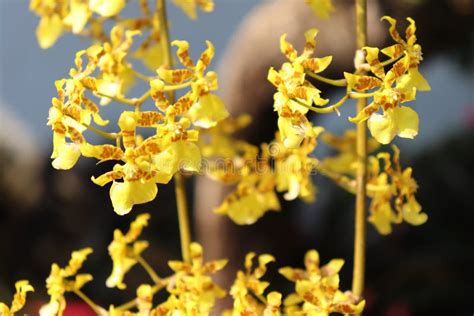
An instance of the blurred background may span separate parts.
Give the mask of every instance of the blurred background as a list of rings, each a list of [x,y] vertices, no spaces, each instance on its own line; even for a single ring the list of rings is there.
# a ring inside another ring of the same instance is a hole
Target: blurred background
[[[143,256],[163,275],[170,273],[166,261],[179,259],[179,240],[173,185],[162,186],[155,202],[134,208],[131,216],[119,217],[113,211],[107,190],[93,184],[89,177],[104,173],[109,166],[95,165],[93,160],[82,159],[73,170],[66,172],[54,170],[51,166],[52,133],[46,122],[51,98],[56,95],[53,81],[66,76],[72,66],[75,52],[88,46],[89,40],[65,35],[49,50],[40,50],[34,34],[39,19],[28,10],[29,0],[0,0],[0,301],[10,302],[15,280],[28,278],[36,289],[24,313],[37,314],[37,308],[47,300],[44,282],[53,261],[65,265],[72,251],[90,245],[95,251],[83,269],[94,275],[95,281],[83,289],[104,306],[121,303],[132,297],[138,284],[148,281],[146,274],[136,267],[126,279],[128,287],[125,291],[105,288],[105,281],[112,268],[106,250],[115,227],[126,229],[135,215],[146,211],[152,214],[151,224],[142,236],[152,244]],[[474,5],[471,0],[435,0],[369,1],[369,44],[379,46],[390,43],[386,24],[377,20],[386,13],[399,19],[401,33],[406,25],[404,18],[410,16],[416,20],[418,41],[422,45],[425,59],[420,69],[431,84],[432,92],[418,94],[414,107],[420,116],[420,133],[415,140],[396,140],[402,152],[402,166],[412,165],[419,185],[417,197],[430,219],[422,226],[397,225],[391,235],[382,237],[368,224],[366,315],[471,315],[474,311],[474,230],[473,190],[474,186],[474,75],[473,71]],[[313,26],[319,27],[317,56],[334,54],[334,61],[327,77],[337,77],[345,70],[351,71],[354,45],[352,0],[335,1],[336,11],[329,21],[316,19],[302,0],[216,0],[215,13],[201,13],[198,21],[191,21],[177,8],[170,6],[171,38],[188,40],[193,51],[200,52],[206,39],[211,40],[217,49],[213,67],[219,71],[220,92],[232,114],[248,112],[255,116],[254,123],[241,135],[254,143],[270,141],[276,128],[276,116],[272,108],[273,87],[265,80],[269,66],[279,67],[283,59],[278,48],[278,37],[287,32],[291,41],[301,48],[304,30]],[[290,285],[277,275],[277,268],[285,265],[302,266],[304,253],[311,248],[319,249],[323,263],[332,258],[344,258],[347,263],[342,273],[341,289],[350,289],[353,225],[353,197],[317,175],[318,200],[313,204],[283,202],[283,213],[267,213],[256,225],[243,227],[234,225],[230,220],[213,214],[212,210],[225,195],[226,189],[206,179],[187,180],[188,193],[193,209],[195,239],[204,244],[207,259],[227,257],[233,262],[219,280],[227,286],[243,262],[243,255],[249,251],[268,252],[277,256],[277,264],[272,265],[268,276],[274,287],[290,291]],[[312,120],[335,134],[351,126],[344,118],[353,114],[353,107],[346,106],[340,118],[335,115],[316,116]],[[90,315],[90,311],[71,294],[67,315]],[[338,98],[338,92],[318,84],[329,98]],[[328,149],[321,145],[316,153],[319,158],[328,153]],[[109,106],[108,111],[118,113],[122,108]]]

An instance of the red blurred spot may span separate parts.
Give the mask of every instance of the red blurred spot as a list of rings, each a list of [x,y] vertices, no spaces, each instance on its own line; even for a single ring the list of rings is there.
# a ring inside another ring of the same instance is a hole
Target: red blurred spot
[[[472,103],[468,105],[465,111],[465,121],[468,128],[468,129],[473,130],[474,130],[474,103]]]
[[[96,315],[94,311],[85,303],[80,301],[68,301],[64,314],[64,316],[94,316]]]
[[[408,304],[402,303],[398,302],[400,303],[395,303],[389,306],[386,311],[385,310],[384,316],[408,316],[412,315],[411,309],[410,308]]]

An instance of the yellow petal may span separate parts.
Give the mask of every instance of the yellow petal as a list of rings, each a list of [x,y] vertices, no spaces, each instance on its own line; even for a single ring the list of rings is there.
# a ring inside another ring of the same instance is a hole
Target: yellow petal
[[[379,59],[379,49],[374,47],[364,47],[364,49],[366,53],[366,59],[369,65],[372,72],[379,78],[384,78],[385,74],[384,68],[383,67]]]
[[[381,52],[391,58],[396,58],[400,56],[403,53],[404,49],[403,45],[397,43],[391,46],[385,48],[381,50]]]
[[[290,43],[286,40],[287,34],[283,34],[280,38],[280,49],[283,54],[289,59],[287,60],[294,61],[297,57],[297,52],[291,43]]]
[[[185,13],[189,18],[194,20],[197,18],[196,7],[196,0],[173,0],[176,6],[180,7]]]
[[[10,315],[12,315],[22,309],[26,302],[26,297],[28,292],[34,292],[34,288],[30,285],[28,280],[20,280],[15,283],[16,292],[13,299],[11,306],[10,312],[13,313]],[[0,306],[0,314],[2,313],[2,309]]]
[[[344,75],[347,81],[349,87],[355,90],[360,91],[365,91],[370,90],[376,87],[380,87],[382,83],[381,80],[375,77],[369,76],[365,76],[355,75],[350,73],[344,72]]]
[[[423,213],[421,213],[421,206],[416,200],[413,196],[407,200],[409,201],[402,206],[402,212],[404,220],[412,225],[420,225],[424,224],[427,220],[428,218],[427,214]]]
[[[378,110],[379,106],[374,102],[372,102],[372,103],[365,107],[362,111],[358,112],[356,116],[354,117],[349,117],[349,121],[353,123],[360,123],[366,120]]]
[[[132,208],[135,204],[141,204],[146,203],[152,201],[156,197],[158,190],[156,183],[150,182],[142,183],[138,181],[131,182],[129,181],[124,182],[113,182],[113,183],[110,189],[110,195],[115,212],[120,215],[124,215],[130,212]]]
[[[328,19],[330,15],[334,10],[334,7],[332,3],[332,0],[306,0],[306,2],[311,8],[316,16],[324,19]]]
[[[64,24],[70,26],[72,29],[72,33],[76,34],[80,33],[84,28],[91,14],[91,11],[89,11],[88,4],[77,1],[72,1],[70,11],[68,15],[64,19]]]
[[[80,145],[73,143],[63,143],[59,148],[57,153],[57,157],[53,160],[52,165],[55,169],[63,170],[67,170],[72,168],[77,162],[81,154]]]
[[[149,70],[154,71],[162,66],[164,62],[163,58],[162,45],[158,44],[156,44],[149,47],[142,52],[142,54],[133,56],[142,59],[143,64],[149,69]]]
[[[265,212],[272,210],[277,212],[280,208],[278,198],[272,190],[271,192],[261,193],[255,192],[241,198],[225,207],[221,207],[215,210],[216,213],[226,213],[237,225],[250,225],[254,223],[265,214]]]
[[[419,71],[418,67],[414,67],[416,68],[411,68],[407,71],[411,79],[412,85],[421,91],[430,91],[431,87],[428,82]]]
[[[197,172],[200,170],[201,162],[201,154],[198,146],[194,143],[186,141],[179,141],[173,143],[165,150],[153,157],[153,162],[156,168],[165,175],[173,175],[181,169],[192,172]]]
[[[318,58],[310,58],[306,59],[303,63],[304,67],[310,70],[315,73],[319,73],[323,71],[329,66],[332,61],[332,56],[324,56],[326,57]]]
[[[401,106],[394,109],[394,122],[396,126],[398,136],[404,138],[408,138],[413,139],[418,133],[419,120],[417,112],[409,107]]]
[[[57,40],[61,35],[63,31],[63,27],[61,19],[58,14],[55,14],[51,16],[46,16],[42,17],[38,26],[36,30],[37,39],[41,48],[46,49],[54,45]]]
[[[375,210],[374,209],[368,219],[368,221],[372,223],[380,234],[385,235],[390,234],[392,230],[391,226],[392,220],[394,217],[390,204],[388,202],[380,204]]]
[[[171,43],[172,46],[177,46],[178,48],[176,54],[178,58],[183,65],[187,67],[193,67],[194,65],[193,61],[192,60],[189,55],[189,43],[186,41],[180,40],[176,40],[172,42]]]
[[[379,143],[383,144],[387,144],[391,142],[397,133],[396,125],[395,125],[393,117],[393,110],[389,109],[390,110],[385,111],[383,115],[377,113],[373,113],[368,120],[367,124],[370,131],[372,135]]]
[[[107,17],[109,17],[117,15],[124,7],[127,1],[123,0],[90,0],[89,3],[90,9],[95,12],[102,16]]]
[[[204,128],[209,128],[214,126],[220,121],[224,119],[229,116],[229,114],[221,98],[216,95],[209,94],[199,98],[197,102],[191,107],[188,113],[194,125]]]

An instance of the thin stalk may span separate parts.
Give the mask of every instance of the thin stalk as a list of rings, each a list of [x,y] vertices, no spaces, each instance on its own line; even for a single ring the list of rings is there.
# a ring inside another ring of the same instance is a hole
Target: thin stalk
[[[384,67],[398,60],[405,55],[401,54],[400,56],[386,60],[380,63]]]
[[[148,263],[144,258],[139,255],[135,257],[136,258],[138,262],[144,269],[148,274],[155,284],[157,284],[157,285],[161,283],[161,279],[155,271]]]
[[[190,249],[191,237],[189,220],[187,203],[186,196],[184,178],[179,172],[174,175],[175,189],[176,199],[180,233],[181,249],[183,261],[187,262],[191,261],[190,253]]]
[[[97,315],[104,315],[107,313],[105,309],[102,307],[93,302],[89,297],[80,290],[74,290],[73,292],[79,297],[88,305],[92,308]]]
[[[191,238],[189,218],[189,214],[186,197],[185,184],[183,176],[177,172],[174,177],[176,201],[177,201],[177,209],[179,224],[182,256],[184,262],[190,262],[190,249]],[[169,39],[169,32],[166,8],[166,4],[164,0],[157,0],[157,8],[159,16],[161,35],[161,41],[164,54],[164,61],[166,65],[171,68],[173,66],[173,62],[171,52],[171,47]],[[174,91],[170,91],[169,95],[172,103],[174,103]]]
[[[131,106],[135,106],[136,102],[136,100],[124,98],[125,97],[113,96],[112,96],[96,91],[93,92],[96,96],[108,98],[116,102]]]
[[[347,86],[347,82],[346,79],[330,79],[317,74],[310,71],[306,71],[306,74],[311,77],[317,80],[328,84],[331,85],[339,87],[343,87]]]
[[[375,92],[368,93],[352,92],[349,93],[349,97],[352,99],[366,99],[370,97],[372,97],[379,91],[375,91]]]
[[[146,82],[148,82],[152,80],[152,77],[150,77],[134,69],[131,69],[134,75],[135,76],[140,79]]]
[[[352,291],[355,295],[359,296],[363,295],[365,274],[366,238],[366,203],[367,169],[367,131],[365,122],[357,123],[356,138],[356,150],[358,161],[356,180],[355,224],[354,247],[354,263],[353,268]],[[356,36],[357,48],[361,49],[367,45],[367,4],[366,0],[355,0],[356,20]],[[358,99],[357,106],[357,112],[363,111],[367,104],[367,98]]]
[[[98,135],[112,140],[116,140],[117,138],[117,134],[115,133],[111,133],[105,132],[101,130],[84,123],[80,124],[85,127],[89,130]]]
[[[342,106],[349,97],[348,95],[345,95],[337,102],[329,106],[323,108],[315,107],[308,105],[303,102],[298,100],[299,99],[292,99],[292,101],[294,101],[312,111],[317,113],[321,113],[325,114],[333,112],[337,112],[339,115],[338,109],[341,105]]]
[[[135,99],[135,109],[136,111],[140,111],[141,105],[149,98],[151,94],[151,90],[149,90],[145,92],[139,99]]]
[[[183,84],[169,85],[166,86],[162,89],[166,92],[174,91],[178,90],[191,86],[192,82],[190,80],[189,82],[181,83]]]
[[[164,279],[161,279],[160,283],[152,287],[152,293],[155,294],[166,286],[167,286],[172,277],[168,277]],[[116,310],[125,311],[130,309],[136,306],[137,304],[136,298],[134,299],[129,301],[115,308]]]

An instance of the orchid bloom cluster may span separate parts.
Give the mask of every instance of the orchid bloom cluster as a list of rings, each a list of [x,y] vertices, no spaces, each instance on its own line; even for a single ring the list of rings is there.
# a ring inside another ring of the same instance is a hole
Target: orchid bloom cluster
[[[319,58],[312,56],[316,46],[315,36],[319,32],[312,28],[305,33],[306,43],[301,54],[286,40],[286,35],[282,35],[280,42],[281,52],[289,59],[278,71],[273,68],[269,69],[268,80],[278,89],[274,96],[274,108],[278,115],[278,126],[284,147],[298,151],[305,147],[307,141],[315,139],[323,127],[313,126],[306,116],[309,110],[320,114],[335,112],[349,99],[372,98],[371,102],[354,117],[349,119],[352,123],[362,124],[365,120],[374,139],[369,140],[368,149],[372,151],[378,148],[378,144],[388,144],[397,136],[404,138],[414,138],[418,132],[419,119],[417,113],[410,107],[401,104],[415,99],[417,90],[424,91],[430,90],[430,86],[418,70],[422,57],[421,46],[416,44],[415,23],[413,19],[408,18],[409,25],[406,30],[406,36],[404,40],[396,29],[396,20],[386,16],[381,19],[390,23],[389,32],[395,44],[381,50],[373,47],[365,47],[363,51],[356,54],[355,63],[356,69],[354,73],[344,72],[345,79],[337,80],[329,79],[320,75],[331,63],[331,56]],[[369,220],[381,234],[391,233],[391,224],[405,221],[413,225],[423,224],[427,219],[427,215],[421,212],[421,207],[414,196],[417,187],[410,167],[402,171],[399,162],[399,150],[394,146],[394,169],[390,163],[390,153],[380,153],[374,157],[369,157],[368,195],[372,200]],[[325,158],[313,166],[314,170],[328,177],[349,191],[355,193],[355,177],[357,166],[356,144],[355,131],[349,131],[343,136],[337,137],[325,132],[322,137],[340,152],[335,156]],[[329,100],[321,97],[321,92],[315,85],[311,79],[346,88],[346,95],[334,104],[328,106]],[[382,63],[379,59],[379,51],[389,58]],[[385,170],[380,170],[378,160],[385,161]],[[365,71],[370,71],[373,75],[361,74]],[[361,56],[365,56],[366,64],[361,60]],[[298,184],[305,184],[300,178]],[[286,195],[293,196],[289,191]],[[313,151],[306,151],[308,155]]]
[[[229,115],[221,99],[212,93],[217,87],[217,74],[207,69],[214,56],[214,47],[211,42],[207,42],[207,47],[196,63],[189,57],[189,44],[185,41],[174,41],[170,44],[177,47],[177,56],[183,67],[182,69],[172,69],[165,63],[154,69],[156,76],[144,76],[136,71],[128,57],[139,52],[143,47],[132,53],[133,41],[139,37],[140,31],[127,29],[120,23],[111,29],[109,40],[78,52],[75,59],[75,68],[71,69],[68,78],[56,81],[57,97],[53,99],[48,122],[53,131],[53,166],[57,169],[71,169],[81,156],[95,158],[100,162],[111,161],[120,161],[109,172],[91,179],[96,185],[104,186],[111,182],[110,195],[115,212],[121,215],[130,212],[134,205],[151,201],[156,197],[158,190],[157,184],[167,184],[179,170],[194,172],[200,171],[201,155],[197,143],[201,129],[211,128]],[[111,123],[100,115],[101,108],[112,101],[135,108],[130,111],[123,111],[117,120],[118,132],[108,133],[98,128]],[[127,98],[128,91],[138,77],[146,81],[148,88],[139,98]],[[88,142],[86,131],[93,132],[111,139],[112,143],[97,145]],[[177,90],[190,89],[175,101],[169,96]],[[154,103],[154,110],[142,109],[145,102]],[[161,49],[157,57],[164,55]],[[99,98],[99,106],[94,99]]]
[[[143,29],[150,30],[150,35],[142,45],[137,53],[140,58],[144,58],[145,63],[157,64],[153,59],[159,59],[159,28],[158,17],[154,14],[150,8],[147,0],[139,0],[138,4],[143,15],[135,18],[124,18],[119,15],[126,6],[128,1],[124,0],[31,0],[30,5],[30,10],[34,11],[41,18],[36,30],[37,39],[41,48],[49,48],[55,44],[60,36],[67,32],[71,32],[77,35],[87,36],[97,40],[103,40],[107,38],[104,32],[108,22],[113,22],[131,29]],[[173,0],[175,4],[183,10],[190,18],[195,19],[197,16],[197,7],[206,12],[213,12],[214,4],[212,0]]]
[[[305,269],[285,267],[279,269],[279,273],[287,279],[295,284],[295,293],[291,293],[283,299],[283,295],[276,291],[271,291],[265,297],[264,292],[270,284],[261,280],[267,270],[266,264],[275,261],[274,257],[268,254],[258,255],[258,266],[254,270],[251,263],[257,254],[249,253],[245,259],[245,271],[239,271],[230,292],[234,300],[233,311],[226,311],[225,315],[231,316],[246,315],[257,315],[272,316],[289,315],[293,316],[302,315],[316,315],[327,316],[333,313],[348,314],[359,314],[365,306],[365,301],[356,296],[349,291],[343,292],[339,290],[339,272],[345,262],[341,259],[334,259],[320,268],[319,253],[315,250],[309,250],[305,256]]]
[[[276,133],[275,139],[269,144],[263,143],[259,148],[244,141],[231,137],[233,133],[247,124],[248,120],[246,116],[242,116],[236,119],[229,118],[221,122],[218,126],[208,131],[212,136],[209,141],[204,140],[201,144],[203,156],[209,165],[202,171],[210,177],[236,186],[235,190],[227,196],[213,212],[223,215],[228,215],[236,224],[243,225],[253,224],[268,211],[278,211],[282,209],[276,192],[282,192],[285,200],[293,200],[299,197],[308,202],[313,201],[316,189],[312,181],[311,176],[318,163],[317,159],[308,155],[317,147],[316,138],[304,140],[299,148],[293,149],[285,147],[280,133]],[[314,128],[315,135],[322,133],[323,128]]]
[[[48,120],[53,132],[52,167],[64,170],[71,169],[81,157],[95,158],[98,163],[115,161],[109,172],[91,178],[99,186],[110,185],[110,196],[115,213],[122,215],[129,213],[135,205],[150,202],[158,195],[158,184],[167,184],[175,177],[183,261],[172,260],[167,263],[172,272],[166,277],[160,277],[142,255],[150,244],[139,237],[151,217],[147,213],[137,216],[126,233],[116,229],[108,249],[112,262],[112,271],[106,281],[107,287],[125,290],[127,273],[136,266],[142,266],[152,281],[137,287],[135,299],[121,305],[99,306],[82,291],[93,278],[91,274],[78,273],[93,249],[86,248],[73,252],[66,267],[53,263],[46,285],[51,300],[40,308],[40,316],[62,316],[66,308],[66,293],[73,293],[81,298],[99,315],[122,316],[157,316],[210,315],[218,299],[225,297],[228,293],[213,281],[213,276],[227,265],[227,259],[204,261],[202,245],[191,241],[181,172],[200,174],[236,187],[213,212],[230,217],[238,225],[252,225],[268,211],[280,211],[279,192],[287,200],[314,201],[317,190],[311,177],[316,172],[322,174],[344,189],[355,194],[362,178],[367,180],[364,189],[371,200],[368,219],[382,235],[390,234],[393,224],[404,222],[419,226],[428,219],[415,197],[417,187],[412,168],[401,168],[399,147],[393,146],[393,153],[381,151],[381,145],[391,143],[395,137],[414,138],[418,132],[418,115],[412,108],[401,104],[415,100],[417,90],[426,91],[431,88],[418,70],[422,57],[421,46],[416,43],[415,22],[409,17],[404,39],[398,32],[394,18],[383,17],[389,24],[389,32],[395,44],[385,48],[365,47],[356,53],[354,73],[344,72],[344,79],[328,79],[321,74],[332,62],[332,56],[315,57],[317,28],[304,33],[306,43],[300,54],[282,34],[279,47],[288,60],[278,69],[269,69],[268,80],[275,86],[274,109],[278,117],[278,130],[273,141],[256,146],[232,135],[251,122],[247,115],[232,118],[215,92],[218,88],[217,74],[209,68],[215,52],[210,41],[197,60],[190,57],[189,43],[183,40],[170,41],[164,0],[157,0],[154,10],[146,0],[137,0],[141,15],[131,18],[121,16],[124,7],[135,2],[122,0],[31,0],[30,9],[41,17],[37,30],[38,42],[42,48],[52,47],[64,32],[90,37],[94,44],[77,53],[68,77],[56,81],[57,97],[53,98]],[[319,252],[310,249],[304,257],[304,269],[288,267],[280,268],[279,273],[294,285],[294,293],[286,294],[269,290],[270,283],[263,280],[269,264],[276,260],[272,255],[249,253],[229,292],[233,300],[232,309],[224,312],[225,316],[250,315],[254,316],[360,314],[365,306],[361,288],[353,287],[353,292],[340,290],[339,272],[344,264],[343,259],[334,259],[320,267]],[[333,135],[320,126],[314,126],[307,115],[310,111],[321,114],[336,112],[350,99],[364,99],[372,101],[348,121],[368,128],[373,136],[367,143],[368,156],[359,157],[360,134],[350,129],[340,136]],[[27,293],[34,291],[28,281],[18,281],[11,307],[0,302],[0,315],[14,315],[24,306]],[[192,19],[197,18],[197,8],[209,13],[214,7],[213,0],[172,0]],[[111,122],[104,117],[102,108],[110,104],[128,106],[129,110],[120,111],[114,132],[102,129]],[[344,97],[332,104],[316,86],[318,81],[345,88]],[[305,0],[318,17],[326,19],[335,8],[330,0]],[[321,140],[336,151],[333,155],[318,159],[313,153]],[[131,88],[139,79],[147,87],[140,96],[130,96]],[[137,59],[153,74],[145,74],[137,70]],[[90,133],[102,136],[107,142],[94,144]],[[164,289],[169,294],[160,303],[154,295]],[[180,66],[175,66],[171,51],[174,46]],[[387,57],[382,62],[379,53]]]
[[[367,195],[372,199],[369,209],[370,215],[368,219],[375,227],[380,234],[386,235],[392,232],[391,225],[400,223],[404,221],[412,225],[421,225],[427,221],[427,215],[421,212],[421,206],[417,201],[414,195],[417,189],[417,184],[412,175],[413,170],[409,167],[402,170],[400,163],[400,152],[397,146],[392,146],[393,153],[376,151],[380,146],[374,138],[368,144],[368,151],[374,153],[368,156],[368,178]],[[355,161],[356,147],[355,130],[348,130],[343,136],[336,136],[328,133],[322,136],[322,140],[337,152],[333,155],[321,160],[320,165],[320,170],[330,177],[336,178],[339,184],[353,194],[355,188],[352,184],[355,180],[357,165]]]
[[[222,299],[228,293],[214,282],[212,276],[226,266],[227,259],[204,261],[202,245],[195,243],[190,244],[191,262],[173,261],[167,262],[172,273],[166,277],[159,277],[154,270],[141,255],[149,243],[138,240],[151,215],[145,213],[139,215],[131,224],[126,235],[117,229],[114,233],[114,238],[109,247],[109,252],[113,265],[112,272],[106,282],[107,287],[115,287],[121,290],[126,288],[124,278],[137,262],[150,276],[151,284],[142,284],[137,287],[135,299],[120,305],[111,305],[107,308],[102,307],[93,302],[83,291],[84,286],[92,280],[92,275],[79,273],[92,249],[86,248],[73,252],[67,266],[62,268],[56,263],[52,265],[50,276],[46,280],[50,302],[40,308],[40,316],[62,316],[67,306],[66,293],[74,293],[85,299],[98,315],[123,316],[210,315],[217,299]],[[284,298],[281,293],[275,291],[267,292],[270,283],[262,280],[267,270],[267,265],[276,260],[272,255],[249,253],[245,258],[244,271],[238,271],[229,293],[233,300],[233,309],[224,311],[223,315],[235,316],[240,315],[270,316],[289,315],[329,315],[330,313],[359,314],[363,309],[366,302],[348,291],[344,292],[339,290],[339,272],[345,262],[341,259],[335,259],[323,266],[319,267],[319,253],[315,250],[309,250],[305,257],[305,269],[285,267],[279,270],[281,275],[295,284],[295,291]],[[25,301],[26,293],[34,290],[26,281],[19,281],[16,285],[17,290],[10,310],[4,303],[0,304],[1,315],[12,315],[22,307]],[[153,297],[162,290],[167,292],[168,296],[160,302],[156,303]],[[258,266],[253,268],[253,260],[257,258]]]

